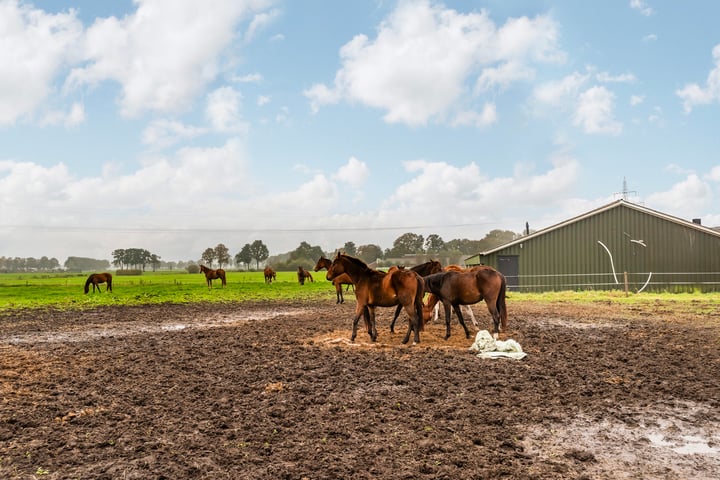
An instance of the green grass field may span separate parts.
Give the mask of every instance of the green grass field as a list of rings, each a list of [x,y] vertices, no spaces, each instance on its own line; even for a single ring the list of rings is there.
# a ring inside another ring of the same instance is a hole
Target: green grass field
[[[299,286],[295,272],[278,272],[277,281],[270,285],[264,284],[263,272],[243,272],[227,271],[227,287],[221,288],[217,279],[212,290],[207,289],[204,275],[176,271],[156,273],[147,272],[139,276],[113,276],[113,293],[106,293],[104,283],[100,293],[83,294],[84,284],[88,274],[0,274],[0,312],[24,308],[37,308],[46,307],[79,309],[111,305],[137,305],[162,303],[231,302],[274,300],[299,300],[314,299],[335,300],[334,286],[326,280],[324,271],[314,273],[315,282]],[[543,293],[524,293],[510,292],[508,302],[585,303],[601,302],[630,303],[676,302],[687,303],[689,308],[698,312],[711,311],[717,312],[720,307],[720,293],[646,293],[625,295],[622,291],[593,291],[577,292],[566,291]],[[353,301],[353,295],[350,291],[346,301]]]
[[[314,274],[315,283],[306,282],[304,286],[298,285],[296,272],[278,272],[276,281],[269,285],[265,284],[263,272],[227,272],[227,287],[221,288],[220,280],[213,280],[213,290],[207,288],[204,275],[178,271],[157,273],[147,272],[139,276],[123,276],[113,275],[113,292],[105,292],[105,284],[100,284],[101,292],[84,293],[84,284],[89,274],[0,274],[0,311],[22,308],[31,308],[52,306],[58,308],[85,308],[108,305],[135,305],[163,303],[218,302],[236,302],[268,299],[272,300],[318,298],[335,299],[335,292],[331,283],[325,280],[325,271]]]

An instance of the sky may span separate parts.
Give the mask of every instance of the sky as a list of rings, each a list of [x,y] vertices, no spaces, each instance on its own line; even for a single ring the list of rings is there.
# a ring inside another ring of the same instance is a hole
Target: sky
[[[350,241],[388,248],[403,233],[438,234],[446,241],[457,238],[482,239],[490,230],[539,230],[621,198],[685,219],[701,218],[704,226],[720,226],[720,2],[649,0],[578,1],[286,0],[119,0],[107,3],[90,0],[0,0],[0,256],[111,259],[113,249],[144,248],[168,261],[197,260],[205,249],[223,243],[233,256],[247,243],[262,239],[272,255],[292,251],[304,241],[330,252]]]

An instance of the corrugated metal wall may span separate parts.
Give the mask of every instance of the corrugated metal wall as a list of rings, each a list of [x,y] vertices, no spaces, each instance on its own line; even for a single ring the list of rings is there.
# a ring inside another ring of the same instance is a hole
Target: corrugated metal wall
[[[519,291],[606,289],[624,289],[624,272],[628,273],[629,290],[636,291],[648,283],[645,290],[685,290],[696,288],[706,291],[720,291],[720,237],[696,229],[691,226],[675,222],[621,204],[615,207],[542,234],[479,258],[481,262],[498,268],[498,256],[517,256]]]

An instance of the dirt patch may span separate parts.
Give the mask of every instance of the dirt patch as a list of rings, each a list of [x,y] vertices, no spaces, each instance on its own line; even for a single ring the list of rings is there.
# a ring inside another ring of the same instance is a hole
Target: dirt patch
[[[703,479],[720,478],[720,386],[720,313],[689,314],[670,303],[639,307],[514,304],[510,299],[510,337],[520,342],[529,356],[522,360],[481,360],[467,350],[471,343],[454,319],[451,339],[444,341],[444,324],[428,324],[417,346],[401,345],[407,324],[402,320],[390,334],[391,309],[380,310],[376,344],[360,331],[356,343],[349,342],[352,305],[264,302],[236,305],[177,305],[105,308],[80,313],[48,310],[18,312],[0,317],[0,478],[23,479],[270,478],[412,478]],[[489,328],[488,312],[476,305],[475,316]]]

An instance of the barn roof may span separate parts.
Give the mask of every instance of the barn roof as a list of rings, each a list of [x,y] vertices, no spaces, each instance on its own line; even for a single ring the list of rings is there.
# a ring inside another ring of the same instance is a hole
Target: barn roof
[[[491,254],[511,246],[522,243],[545,234],[549,232],[563,228],[603,212],[622,207],[633,209],[655,217],[709,234],[720,238],[720,232],[716,229],[708,228],[696,223],[676,217],[621,199],[620,199],[562,222],[540,230],[507,243],[469,257],[465,260],[475,257]]]

